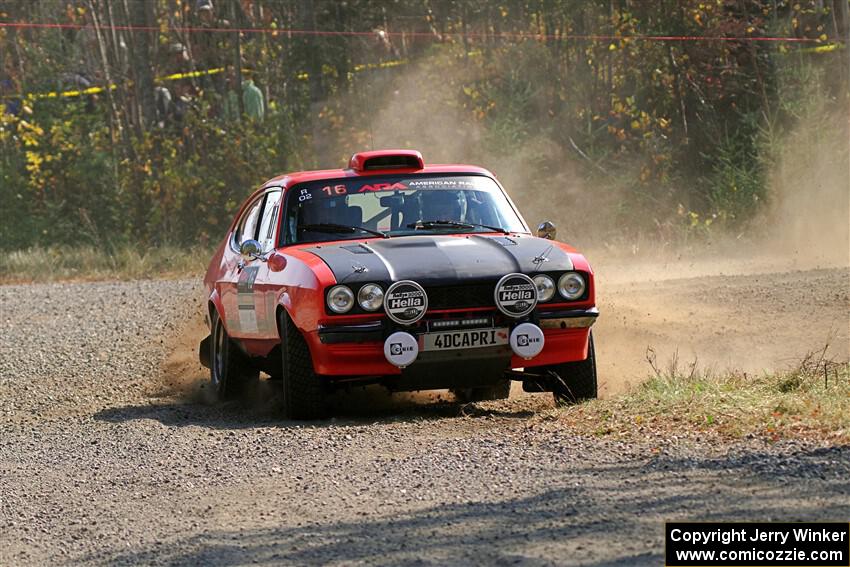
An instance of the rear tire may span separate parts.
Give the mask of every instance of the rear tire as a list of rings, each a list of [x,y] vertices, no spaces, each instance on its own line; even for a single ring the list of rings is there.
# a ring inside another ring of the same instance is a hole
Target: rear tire
[[[304,420],[320,419],[326,416],[326,390],[319,376],[315,374],[309,349],[305,339],[287,314],[281,310],[278,321],[281,338],[283,412],[285,419]]]
[[[588,357],[582,361],[562,363],[548,368],[558,376],[552,376],[552,390],[556,405],[566,405],[597,398],[597,376],[595,360],[595,349],[592,332],[588,340]]]
[[[511,380],[503,380],[491,386],[450,390],[460,402],[467,403],[508,399],[510,394]]]
[[[259,371],[251,368],[249,359],[239,348],[229,336],[220,317],[216,312],[213,316],[213,327],[210,362],[210,369],[211,385],[217,399],[221,401],[236,399],[243,394],[259,380]]]

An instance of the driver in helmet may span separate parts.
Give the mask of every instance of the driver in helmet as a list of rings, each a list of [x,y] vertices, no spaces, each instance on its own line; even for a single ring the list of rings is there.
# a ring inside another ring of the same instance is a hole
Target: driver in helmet
[[[422,200],[422,204],[421,208],[422,214],[421,221],[461,221],[461,206],[456,192],[447,190],[432,190],[423,192],[421,196]]]

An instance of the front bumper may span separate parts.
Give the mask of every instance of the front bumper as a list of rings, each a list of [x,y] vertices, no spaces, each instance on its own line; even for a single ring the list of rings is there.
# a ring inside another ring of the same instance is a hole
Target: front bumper
[[[432,367],[435,373],[450,364],[458,364],[462,361],[472,360],[471,364],[487,369],[495,359],[507,370],[513,368],[543,366],[587,359],[589,331],[599,314],[597,307],[579,309],[546,311],[533,314],[532,321],[540,326],[544,333],[545,341],[542,352],[529,361],[516,356],[506,347],[455,350],[442,353],[425,352],[405,372],[386,361],[383,351],[383,340],[399,327],[386,320],[372,321],[364,323],[336,325],[319,325],[318,329],[306,334],[317,374],[329,376],[376,376],[399,375]],[[409,331],[416,336],[425,331],[423,326]],[[477,317],[482,313],[473,313],[468,317]]]
[[[578,309],[555,311],[541,313],[539,317],[539,326],[545,330],[550,329],[563,329],[590,328],[595,322],[599,314],[599,310],[595,307],[584,309]]]

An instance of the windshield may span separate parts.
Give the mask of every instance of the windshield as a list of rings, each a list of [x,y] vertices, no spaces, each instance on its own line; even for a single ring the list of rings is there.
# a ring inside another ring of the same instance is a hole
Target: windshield
[[[380,236],[390,237],[419,234],[508,231],[513,232],[527,232],[521,220],[497,184],[488,177],[473,175],[451,175],[421,176],[392,176],[327,180],[296,185],[287,191],[286,213],[281,233],[281,244],[288,244]]]

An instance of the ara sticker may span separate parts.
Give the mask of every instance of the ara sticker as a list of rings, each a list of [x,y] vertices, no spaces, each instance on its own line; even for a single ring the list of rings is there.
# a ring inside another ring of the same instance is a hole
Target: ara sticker
[[[407,190],[408,186],[400,182],[394,183],[380,183],[368,184],[361,187],[358,190],[359,193],[370,192],[389,191],[398,190]]]

